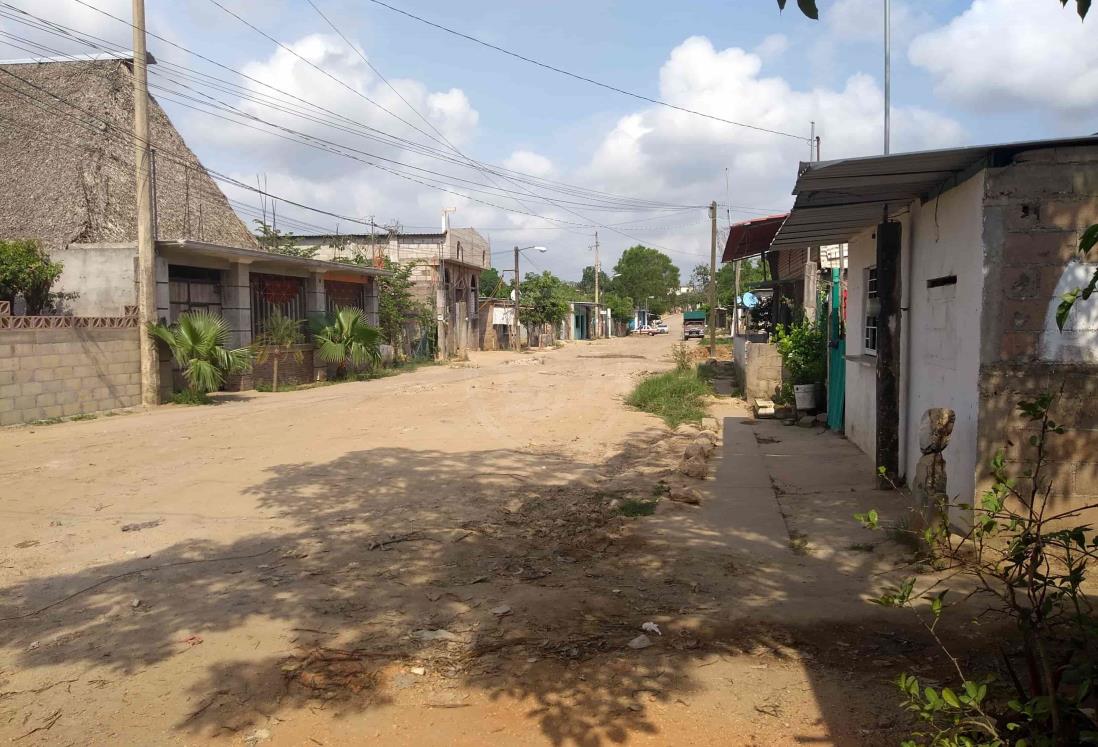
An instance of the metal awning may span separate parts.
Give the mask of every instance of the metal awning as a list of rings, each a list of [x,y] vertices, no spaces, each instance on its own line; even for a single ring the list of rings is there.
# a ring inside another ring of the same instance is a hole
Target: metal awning
[[[959,183],[981,169],[1008,165],[1019,152],[1041,149],[1098,145],[1098,135],[1077,138],[1022,142],[809,163],[801,162],[795,188],[796,202],[788,218],[777,232],[771,245],[773,249],[845,243],[858,233],[881,222],[886,212],[902,209],[913,200],[931,198],[935,193]]]
[[[738,223],[732,225],[722,256],[722,263],[760,255],[769,249],[775,235],[787,218],[789,214],[780,214]]]

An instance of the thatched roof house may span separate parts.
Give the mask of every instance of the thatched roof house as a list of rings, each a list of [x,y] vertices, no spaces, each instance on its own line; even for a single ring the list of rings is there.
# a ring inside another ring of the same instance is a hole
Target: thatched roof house
[[[0,238],[38,238],[49,253],[73,244],[127,243],[136,241],[132,58],[100,56],[84,61],[34,61],[0,64]],[[257,249],[259,245],[156,101],[149,100],[150,137],[154,150],[157,239],[165,240],[197,240],[233,247]]]

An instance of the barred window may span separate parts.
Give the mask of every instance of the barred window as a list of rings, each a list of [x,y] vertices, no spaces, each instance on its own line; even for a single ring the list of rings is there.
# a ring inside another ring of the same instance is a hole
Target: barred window
[[[873,266],[866,269],[864,286],[865,290],[864,297],[864,351],[868,354],[877,354],[879,301],[877,278],[877,268]]]

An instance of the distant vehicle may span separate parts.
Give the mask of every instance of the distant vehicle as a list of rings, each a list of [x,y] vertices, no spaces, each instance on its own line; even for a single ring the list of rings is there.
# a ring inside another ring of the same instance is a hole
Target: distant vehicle
[[[667,324],[659,320],[654,326],[655,334],[669,334],[669,328]]]
[[[657,333],[654,327],[646,324],[639,327],[633,330],[633,333],[639,335],[646,335],[650,336]]]
[[[686,311],[683,316],[683,328],[682,339],[704,338],[706,330],[706,311]]]

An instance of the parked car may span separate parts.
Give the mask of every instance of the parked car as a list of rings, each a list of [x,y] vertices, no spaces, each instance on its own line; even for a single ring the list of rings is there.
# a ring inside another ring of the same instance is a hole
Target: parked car
[[[669,328],[667,324],[661,321],[654,325],[655,334],[669,334]]]
[[[636,328],[633,330],[633,334],[642,335],[646,335],[650,336],[656,334],[655,329],[651,326],[646,324]]]

